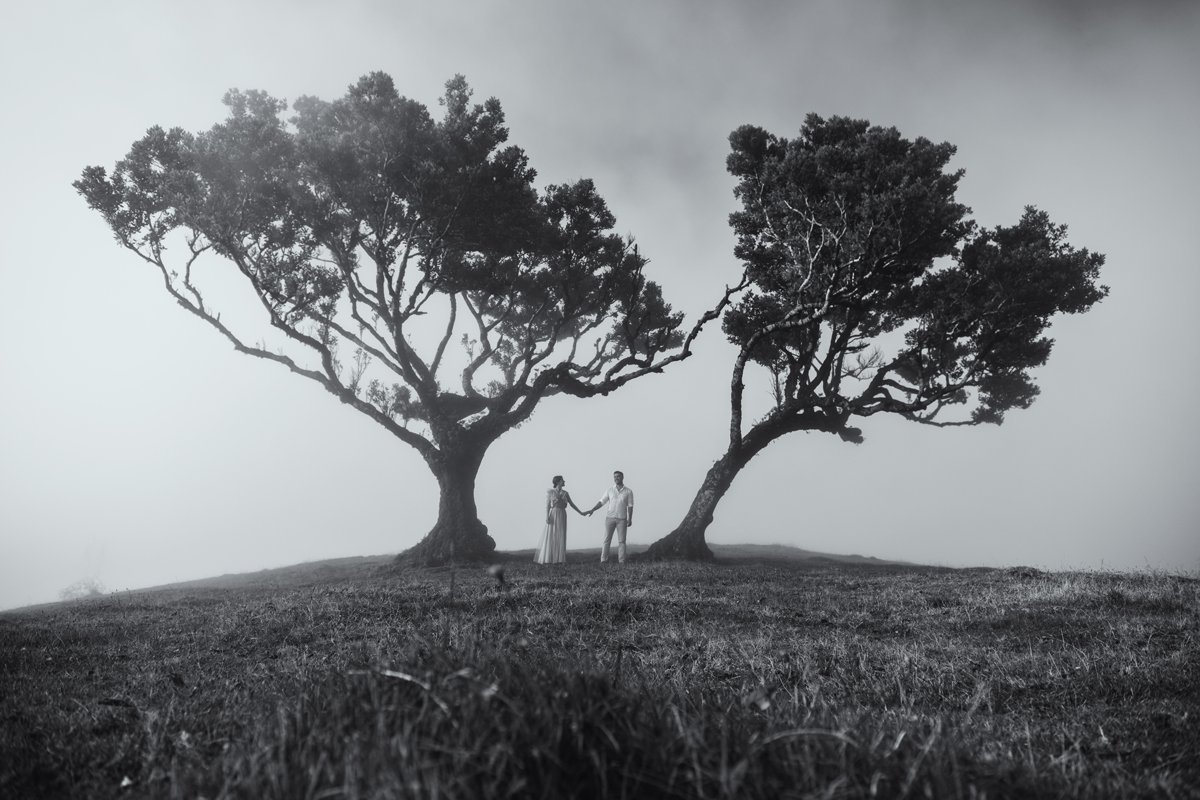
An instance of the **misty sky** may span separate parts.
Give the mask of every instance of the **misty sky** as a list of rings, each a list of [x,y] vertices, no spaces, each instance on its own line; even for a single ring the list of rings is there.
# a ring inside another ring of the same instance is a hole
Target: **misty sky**
[[[70,185],[86,164],[112,165],[151,124],[204,130],[225,117],[221,97],[228,88],[262,89],[289,101],[306,94],[332,100],[367,71],[386,70],[402,93],[433,106],[451,75],[464,73],[480,98],[499,97],[515,143],[527,150],[542,186],[591,176],[674,306],[694,318],[739,274],[726,217],[735,205],[724,164],[729,131],[746,122],[792,137],[808,112],[859,117],[959,147],[953,166],[967,170],[958,195],[983,227],[1014,223],[1029,203],[1069,226],[1071,244],[1104,253],[1111,295],[1090,313],[1055,324],[1056,351],[1037,377],[1043,396],[998,427],[941,430],[878,417],[866,420],[860,447],[823,434],[795,434],[774,444],[741,474],[708,532],[711,542],[787,543],[812,550],[957,566],[1022,564],[1050,568],[1200,570],[1200,430],[1192,402],[1200,394],[1195,235],[1200,121],[1200,4],[1184,2],[937,2],[931,0],[792,2],[402,2],[51,2],[6,5],[0,33],[4,115],[0,204],[0,608],[56,599],[61,588],[85,578],[118,590],[333,557],[397,552],[417,542],[436,518],[436,485],[418,454],[314,385],[270,364],[247,358],[169,300],[156,273],[122,248]],[[714,325],[699,339],[697,356],[602,399],[553,398],[488,452],[477,488],[480,514],[501,549],[533,548],[540,532],[544,489],[561,472],[579,505],[591,505],[619,467],[639,499],[631,542],[649,544],[680,521],[708,465],[723,452],[732,351]],[[598,547],[603,524],[571,515],[568,546]],[[770,396],[766,376],[748,379],[748,398],[762,409]]]

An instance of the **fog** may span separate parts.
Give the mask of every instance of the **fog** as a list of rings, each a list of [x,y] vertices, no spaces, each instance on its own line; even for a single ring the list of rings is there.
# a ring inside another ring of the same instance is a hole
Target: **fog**
[[[591,176],[674,306],[694,320],[739,274],[726,217],[735,205],[724,164],[729,131],[746,122],[792,136],[809,112],[855,116],[959,147],[954,166],[966,169],[959,194],[981,225],[1013,224],[1029,203],[1069,226],[1071,244],[1104,253],[1110,296],[1089,313],[1054,324],[1055,352],[1036,376],[1043,394],[1000,426],[941,430],[878,417],[864,421],[861,446],[823,434],[795,434],[777,442],[742,472],[708,532],[710,542],[786,543],[811,550],[956,566],[1023,564],[1050,569],[1200,570],[1200,428],[1192,412],[1200,360],[1195,305],[1200,283],[1192,241],[1197,214],[1200,8],[1193,3],[977,2],[615,2],[271,2],[205,4],[46,2],[8,9],[0,40],[5,116],[0,194],[0,609],[50,600],[79,579],[119,590],[334,557],[399,552],[424,536],[436,515],[436,485],[418,454],[308,381],[243,355],[171,302],[154,271],[122,248],[69,185],[89,163],[111,166],[151,124],[202,130],[224,118],[221,96],[232,87],[333,99],[367,71],[388,71],[402,93],[435,107],[446,79],[464,73],[479,98],[499,97],[515,144],[527,150],[542,186]],[[590,505],[620,468],[639,499],[631,542],[647,544],[675,527],[724,442],[732,351],[712,325],[690,359],[601,399],[552,398],[489,451],[478,484],[479,513],[502,551],[534,547],[540,530],[543,492],[553,474],[564,474],[578,503]],[[569,548],[599,546],[603,522],[571,517]],[[751,403],[767,402],[767,379],[747,382]]]

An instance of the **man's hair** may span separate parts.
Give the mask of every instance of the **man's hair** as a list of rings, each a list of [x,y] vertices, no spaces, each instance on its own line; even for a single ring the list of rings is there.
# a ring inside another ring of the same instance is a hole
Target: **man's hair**
[[[623,471],[619,470],[614,470],[613,474],[616,475],[620,474],[623,479],[624,475]]]

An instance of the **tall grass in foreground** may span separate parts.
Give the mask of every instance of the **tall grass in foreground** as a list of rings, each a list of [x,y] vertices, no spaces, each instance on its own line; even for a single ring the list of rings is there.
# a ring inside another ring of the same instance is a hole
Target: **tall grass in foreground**
[[[1179,576],[690,564],[542,567],[520,564],[502,587],[480,570],[377,572],[273,588],[199,589],[125,595],[0,616],[0,796],[315,798],[546,797],[1200,797],[1200,581]]]

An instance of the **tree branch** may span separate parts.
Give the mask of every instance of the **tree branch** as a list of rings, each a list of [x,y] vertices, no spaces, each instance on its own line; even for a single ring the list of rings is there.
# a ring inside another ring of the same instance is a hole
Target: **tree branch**
[[[330,357],[327,349],[321,357],[326,370],[322,372],[303,367],[290,357],[258,346],[248,345],[215,315],[176,288],[169,270],[161,258],[161,248],[151,249],[155,256],[148,256],[125,237],[120,237],[123,245],[159,270],[166,290],[180,306],[218,331],[239,352],[282,365],[295,374],[316,382],[339,399],[374,420],[395,436],[418,451],[424,457],[428,458],[434,453],[434,446],[425,438],[404,428],[373,406],[358,399],[354,392],[342,385],[333,372]],[[266,301],[254,280],[243,265],[238,264],[239,269],[250,281],[272,320],[272,326],[281,330],[297,341],[319,352],[323,349],[315,340],[291,330],[278,316]],[[188,292],[197,292],[193,286]]]

